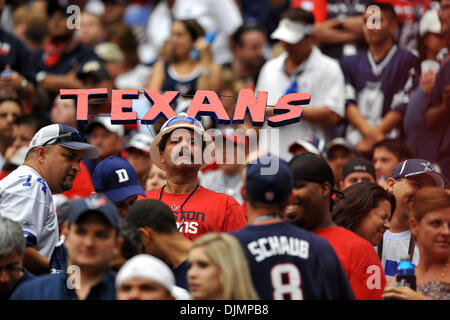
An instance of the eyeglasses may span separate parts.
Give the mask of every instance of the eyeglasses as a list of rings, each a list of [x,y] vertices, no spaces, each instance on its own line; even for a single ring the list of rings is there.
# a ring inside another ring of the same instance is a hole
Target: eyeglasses
[[[79,131],[71,131],[73,132],[66,133],[52,138],[46,141],[42,146],[46,146],[50,141],[55,140],[52,144],[56,143],[59,139],[59,142],[80,142],[87,143],[87,138],[85,134]]]

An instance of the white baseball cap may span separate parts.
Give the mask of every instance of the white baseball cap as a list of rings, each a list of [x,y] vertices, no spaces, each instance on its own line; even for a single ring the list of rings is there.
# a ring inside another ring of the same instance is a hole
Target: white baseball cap
[[[176,286],[175,283],[175,278],[173,273],[165,263],[156,257],[146,254],[140,254],[129,259],[120,269],[116,277],[116,288],[119,288],[123,282],[132,279],[145,279],[153,281],[161,285],[167,289],[173,297],[179,300],[186,300],[190,298],[189,294],[185,292],[186,290]]]
[[[51,145],[55,145],[55,144],[63,146],[67,148],[78,150],[84,150],[83,158],[90,158],[94,159],[98,158],[100,151],[97,147],[87,143],[87,139],[85,135],[81,132],[76,130],[70,126],[63,124],[52,124],[42,128],[38,131],[30,142],[29,149],[40,146]]]
[[[279,40],[286,42],[290,44],[295,44],[302,40],[305,36],[310,34],[314,29],[314,25],[309,25],[297,22],[284,18],[280,22],[276,30],[271,34],[271,38]]]
[[[153,137],[149,134],[143,133],[136,133],[130,140],[127,144],[127,149],[130,148],[135,148],[149,154],[150,152],[151,145],[153,141]]]
[[[424,36],[427,33],[431,33],[440,34],[442,29],[441,28],[441,24],[437,10],[429,10],[424,13],[424,14],[420,21],[419,26],[419,30],[420,36]]]
[[[160,156],[160,151],[159,146],[163,137],[178,128],[185,128],[193,130],[202,136],[207,145],[213,142],[211,137],[204,129],[201,123],[196,119],[192,117],[185,113],[181,113],[176,116],[166,121],[162,126],[160,131],[154,139],[151,146],[150,153],[152,161],[156,166],[165,171],[165,164],[161,163]],[[206,167],[207,163],[203,163],[202,168]]]
[[[86,130],[87,134],[90,134],[94,127],[100,125],[102,125],[106,129],[111,132],[116,133],[119,137],[123,137],[125,133],[125,130],[124,125],[120,124],[112,124],[111,121],[110,117],[99,116],[95,118],[95,120],[90,123],[89,124]]]

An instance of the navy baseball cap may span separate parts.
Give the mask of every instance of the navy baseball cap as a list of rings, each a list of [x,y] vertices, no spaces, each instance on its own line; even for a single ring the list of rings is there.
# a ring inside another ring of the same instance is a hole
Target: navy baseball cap
[[[100,151],[97,147],[87,143],[87,139],[84,133],[76,130],[70,126],[65,124],[51,124],[40,129],[34,136],[29,145],[29,149],[40,146],[53,145],[57,144],[67,148],[78,150],[84,150],[84,157],[94,159],[98,158]]]
[[[326,160],[319,156],[309,153],[304,153],[294,157],[290,160],[289,165],[293,173],[294,179],[296,181],[302,181],[320,183],[329,182],[332,188],[335,183],[334,176],[332,170],[326,161]]]
[[[272,204],[281,203],[288,200],[292,192],[293,186],[293,175],[288,163],[274,155],[266,154],[256,159],[255,163],[250,163],[248,166],[246,175],[245,188],[246,193],[249,199],[256,202]],[[274,173],[269,173],[265,174],[264,171],[278,166],[278,170]]]
[[[433,168],[430,161],[422,159],[408,159],[400,163],[392,170],[391,178],[395,179],[402,178],[407,178],[413,176],[424,174],[428,175],[433,178],[437,186],[441,188],[445,188],[445,182],[443,177],[437,172]]]
[[[102,214],[107,220],[111,226],[117,229],[121,229],[121,225],[119,216],[119,212],[116,206],[103,196],[99,195],[93,195],[86,198],[81,198],[77,199],[71,204],[70,211],[68,217],[68,221],[69,225],[77,222],[84,213],[91,212],[96,212]]]
[[[347,161],[344,166],[342,172],[342,179],[345,179],[350,173],[357,172],[365,172],[369,173],[376,181],[376,174],[375,169],[373,164],[370,160],[360,157],[356,157]]]
[[[93,183],[95,192],[103,193],[112,201],[116,203],[122,201],[131,196],[138,195],[146,196],[144,191],[139,184],[135,170],[127,160],[118,157],[110,156],[99,163],[96,167],[93,174]]]

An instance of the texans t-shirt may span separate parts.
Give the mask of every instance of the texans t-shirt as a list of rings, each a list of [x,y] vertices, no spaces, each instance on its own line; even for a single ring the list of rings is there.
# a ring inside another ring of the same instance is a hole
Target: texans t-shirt
[[[221,193],[215,192],[200,186],[189,198],[186,202],[185,201],[190,193],[170,193],[163,191],[161,194],[161,189],[149,191],[146,191],[147,198],[160,200],[169,206],[172,210],[177,220],[177,225],[180,231],[190,240],[194,240],[201,235],[210,232],[227,232],[236,231],[247,225],[245,215],[240,208],[239,203],[231,196]],[[180,208],[184,201],[183,209]]]

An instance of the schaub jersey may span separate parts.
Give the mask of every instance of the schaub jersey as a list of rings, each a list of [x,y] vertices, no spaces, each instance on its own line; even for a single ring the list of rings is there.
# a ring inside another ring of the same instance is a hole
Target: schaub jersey
[[[409,51],[397,48],[395,44],[384,58],[376,64],[369,50],[360,51],[355,55],[344,57],[341,61],[341,67],[344,74],[346,85],[345,95],[346,101],[346,106],[356,104],[360,112],[369,123],[373,126],[377,125],[385,114],[392,110],[402,113],[404,113],[409,102],[410,93],[417,86],[419,74],[419,64],[418,59]],[[363,137],[352,125],[348,125],[346,132],[346,138],[350,143],[355,144]]]
[[[273,224],[259,225],[250,225],[232,234],[240,241],[246,255],[250,268],[253,284],[260,298],[264,300],[300,300],[323,299],[329,300],[342,299],[354,299],[354,295],[347,278],[334,250],[326,240],[308,231],[299,228],[287,222],[282,222]]]
[[[23,230],[27,245],[35,248],[43,256],[50,258],[53,250],[58,241],[59,235],[57,219],[56,213],[51,192],[44,179],[32,168],[26,165],[22,165],[0,181],[0,215],[11,219],[19,223]]]

